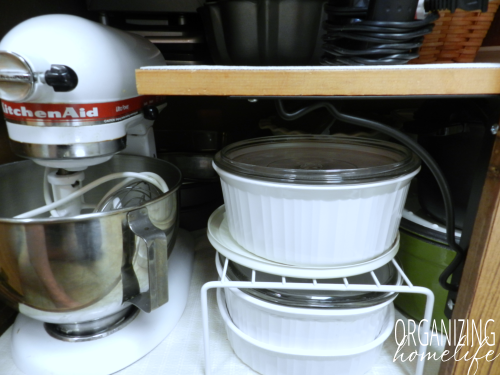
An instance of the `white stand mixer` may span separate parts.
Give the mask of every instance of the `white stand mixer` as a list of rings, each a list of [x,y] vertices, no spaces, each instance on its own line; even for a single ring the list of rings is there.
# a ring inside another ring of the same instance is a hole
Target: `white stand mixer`
[[[135,84],[135,69],[144,66],[165,64],[161,54],[148,40],[77,17],[64,15],[46,15],[25,21],[9,32],[0,43],[0,96],[12,148],[15,153],[36,163],[18,162],[11,167],[0,166],[0,178],[11,190],[0,189],[0,272],[7,273],[0,279],[0,295],[21,311],[12,329],[12,352],[15,363],[25,374],[111,374],[131,364],[155,348],[174,328],[186,305],[194,258],[193,241],[188,232],[178,230],[178,189],[182,178],[178,169],[166,162],[138,156],[114,155],[122,151],[149,157],[155,157],[152,123],[165,101],[162,97],[139,96]],[[96,183],[106,175],[112,179],[127,178],[118,185],[105,184],[106,189],[96,193],[88,192],[84,200],[79,191],[83,180]],[[146,192],[141,188],[133,187],[133,201],[115,194],[134,182],[152,183],[161,190],[149,191],[140,200],[136,195]],[[24,187],[27,181],[40,184],[35,193],[9,198],[9,193]],[[68,200],[73,195],[74,200],[56,208],[54,204]],[[94,213],[82,212],[85,208],[94,208]],[[47,167],[42,181],[41,166]],[[99,206],[104,200],[108,201],[104,208]]]

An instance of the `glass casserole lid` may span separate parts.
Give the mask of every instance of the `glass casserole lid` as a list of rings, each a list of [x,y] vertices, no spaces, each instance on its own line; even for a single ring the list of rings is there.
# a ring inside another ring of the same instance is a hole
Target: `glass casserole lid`
[[[284,306],[306,308],[343,309],[363,308],[377,305],[397,298],[397,292],[374,292],[317,290],[275,289],[244,288],[239,288],[239,290],[259,300]],[[381,285],[402,285],[402,279],[396,268],[391,262],[373,271]],[[247,282],[252,280],[252,269],[230,261],[226,273],[228,279],[232,281],[243,281]],[[350,284],[356,284],[375,285],[374,279],[369,272],[347,278]],[[272,282],[281,283],[283,277],[256,271],[255,282]],[[324,284],[344,284],[343,277],[333,279],[317,279],[317,283]],[[312,283],[312,280],[286,277],[287,283]],[[225,257],[219,255],[221,267],[224,266]]]
[[[274,182],[305,184],[353,184],[374,182],[392,179],[408,174],[418,169],[420,165],[420,159],[410,150],[404,146],[397,144],[380,140],[351,137],[339,137],[319,135],[302,135],[298,136],[277,136],[252,139],[239,142],[226,146],[215,155],[214,162],[217,167],[235,175],[256,179]]]

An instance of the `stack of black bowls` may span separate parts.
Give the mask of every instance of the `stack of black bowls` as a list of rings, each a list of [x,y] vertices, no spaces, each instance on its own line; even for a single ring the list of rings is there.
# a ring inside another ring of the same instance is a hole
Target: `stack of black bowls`
[[[418,57],[418,50],[422,43],[423,36],[431,32],[433,28],[433,23],[439,16],[431,12],[424,20],[415,20],[415,16],[418,0],[331,0],[324,6],[328,17],[324,24],[326,33],[323,37],[324,43],[323,47],[324,53],[321,59],[321,65],[384,65],[405,64],[410,60]]]

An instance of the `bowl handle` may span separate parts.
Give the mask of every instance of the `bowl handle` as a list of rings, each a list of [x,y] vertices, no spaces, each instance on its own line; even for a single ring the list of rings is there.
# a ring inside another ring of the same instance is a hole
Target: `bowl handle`
[[[148,291],[139,294],[130,298],[127,301],[135,305],[142,310],[148,313],[164,304],[168,301],[168,247],[166,233],[153,225],[148,216],[147,207],[138,209],[127,213],[128,225],[132,232],[146,243],[148,267],[149,287]]]

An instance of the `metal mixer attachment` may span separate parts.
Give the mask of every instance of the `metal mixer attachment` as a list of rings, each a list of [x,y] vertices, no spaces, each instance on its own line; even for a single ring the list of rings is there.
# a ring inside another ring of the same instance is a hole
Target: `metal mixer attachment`
[[[105,212],[120,209],[139,206],[148,201],[158,198],[162,193],[156,186],[144,181],[136,180],[132,179],[131,182],[127,179],[119,185],[119,188],[115,190],[113,189],[104,197],[96,207],[94,212]]]

